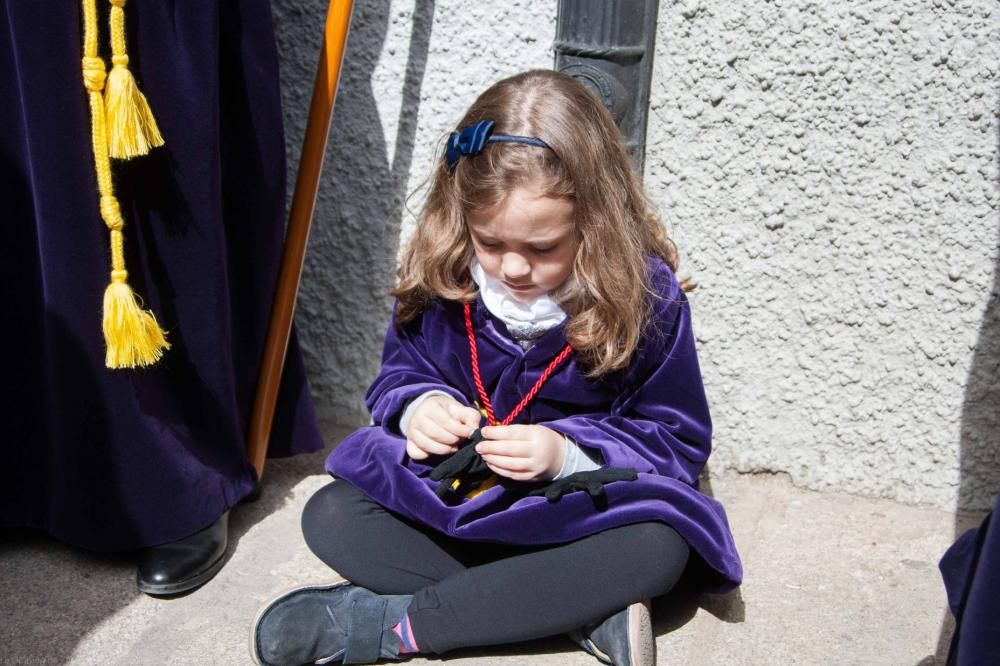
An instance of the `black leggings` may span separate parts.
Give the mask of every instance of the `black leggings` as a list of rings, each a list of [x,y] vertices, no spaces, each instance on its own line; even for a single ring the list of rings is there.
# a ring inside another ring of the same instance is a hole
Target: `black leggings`
[[[669,526],[656,522],[639,523],[611,529],[564,544],[536,547],[518,547],[458,540],[409,521],[385,509],[345,481],[336,481],[318,491],[306,504],[301,524],[308,547],[327,565],[352,582],[382,594],[414,594],[408,610],[413,634],[422,652],[440,654],[459,647],[504,644],[563,633],[600,620],[638,601],[667,593],[682,574],[689,556],[689,545]]]

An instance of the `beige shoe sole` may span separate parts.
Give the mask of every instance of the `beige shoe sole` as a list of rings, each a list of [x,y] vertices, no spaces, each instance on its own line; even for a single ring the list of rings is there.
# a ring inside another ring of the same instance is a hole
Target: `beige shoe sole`
[[[630,666],[656,666],[656,650],[651,618],[651,609],[649,599],[642,602],[631,604],[628,609],[628,617],[630,652],[632,659]]]
[[[623,664],[616,664],[611,656],[602,651],[590,638],[582,638],[584,648],[604,664],[615,666],[656,666],[656,658],[655,639],[652,628],[650,600],[632,603],[627,609],[627,626],[630,662]]]

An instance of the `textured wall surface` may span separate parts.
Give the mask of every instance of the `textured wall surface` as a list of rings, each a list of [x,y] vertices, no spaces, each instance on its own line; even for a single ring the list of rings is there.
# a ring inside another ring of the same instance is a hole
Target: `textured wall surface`
[[[1000,13],[994,1],[718,2],[661,0],[646,159],[646,182],[683,254],[682,272],[700,285],[691,296],[705,379],[716,424],[714,468],[786,472],[799,484],[940,505],[985,506],[1000,484],[999,302],[995,286],[998,256],[997,113]],[[479,91],[496,79],[529,67],[551,67],[556,3],[521,1],[503,3],[357,0],[297,316],[317,406],[325,421],[363,423],[363,392],[376,370],[399,243],[410,232],[419,194],[405,201],[421,182],[443,137]],[[326,3],[318,0],[276,0],[274,4],[281,53],[290,179],[295,174]]]
[[[700,352],[716,422],[717,454],[712,463],[749,471],[785,471],[799,484],[947,505],[961,492],[964,505],[985,506],[1000,485],[997,307],[995,285],[998,227],[996,112],[1000,34],[998,8],[992,0],[953,2],[875,0],[865,2],[663,3],[659,19],[647,154],[647,182],[684,254],[683,270],[701,285],[693,295]]]
[[[439,144],[477,94],[491,82],[530,67],[550,67],[555,5],[525,0],[501,3],[438,3],[428,0],[356,0],[300,295],[296,319],[319,415],[329,423],[362,423],[369,419],[363,403],[364,392],[377,370],[382,340],[392,306],[388,292],[393,283],[401,229],[412,228],[412,216],[405,211],[406,198],[421,184]],[[290,183],[294,182],[327,5],[324,0],[275,0],[273,4],[281,58]],[[411,208],[419,204],[419,192],[408,202]]]

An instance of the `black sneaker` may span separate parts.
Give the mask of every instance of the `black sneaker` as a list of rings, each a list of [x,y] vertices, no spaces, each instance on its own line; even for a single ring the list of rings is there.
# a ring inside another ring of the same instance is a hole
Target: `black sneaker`
[[[296,666],[306,663],[373,663],[381,659],[399,659],[400,642],[391,627],[403,616],[413,597],[406,595],[378,595],[366,589],[342,580],[331,584],[298,587],[283,593],[262,607],[254,620],[250,635],[250,652],[254,662],[262,666]]]
[[[650,603],[646,600],[633,604],[595,625],[591,625],[574,631],[569,634],[571,639],[603,663],[614,666],[656,666],[655,642],[652,629]]]

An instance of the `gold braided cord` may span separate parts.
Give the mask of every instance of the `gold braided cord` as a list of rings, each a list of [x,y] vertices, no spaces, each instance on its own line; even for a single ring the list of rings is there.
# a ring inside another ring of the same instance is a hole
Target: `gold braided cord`
[[[126,52],[124,32],[124,10],[125,0],[110,0],[111,7],[109,19],[110,27],[110,36],[113,59],[118,58],[124,58],[122,65],[127,66],[128,62]]]
[[[110,0],[110,36],[113,66],[105,90],[105,102],[110,154],[113,158],[126,159],[147,154],[154,147],[163,145],[164,141],[145,97],[139,89],[131,72],[128,68],[129,58],[126,51],[124,6],[126,0]]]
[[[83,44],[84,68],[86,78],[87,67],[86,58],[93,58],[97,56],[97,26],[96,3],[84,1],[82,9],[84,25],[84,40]],[[104,69],[103,62],[101,68],[103,73]]]
[[[123,221],[119,201],[114,197],[103,92],[106,80],[106,64],[97,54],[96,0],[82,0],[84,31],[82,69],[90,106],[92,144],[100,203],[101,216],[110,232],[112,265],[111,282],[105,290],[103,324],[106,346],[106,366],[110,368],[131,368],[154,364],[170,346],[151,312],[142,309],[128,284],[124,256]]]

